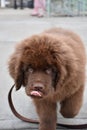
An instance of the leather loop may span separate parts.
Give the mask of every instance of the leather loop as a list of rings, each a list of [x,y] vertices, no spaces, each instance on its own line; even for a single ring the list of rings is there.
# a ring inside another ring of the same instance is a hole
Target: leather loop
[[[39,124],[39,121],[37,120],[32,119],[28,118],[25,117],[19,114],[16,110],[13,104],[12,97],[12,92],[15,85],[15,83],[11,88],[8,94],[8,99],[9,105],[11,109],[11,110],[16,117],[23,121],[30,123]],[[86,129],[87,128],[87,124],[81,124],[75,125],[63,124],[57,123],[57,126],[66,127],[66,128],[75,129]]]
[[[26,122],[34,123],[38,124],[39,122],[39,121],[31,119],[29,119],[19,114],[14,107],[12,100],[12,91],[15,85],[15,83],[11,88],[9,92],[8,97],[9,107],[10,105],[11,110],[16,117]]]

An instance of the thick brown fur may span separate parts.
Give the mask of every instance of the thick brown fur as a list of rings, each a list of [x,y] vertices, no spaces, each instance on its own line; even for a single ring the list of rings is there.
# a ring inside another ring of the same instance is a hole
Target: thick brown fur
[[[82,42],[78,35],[70,31],[64,29],[58,28],[53,28],[51,29],[46,31],[38,35],[35,35],[31,37],[26,39],[17,45],[15,52],[12,55],[9,61],[9,70],[10,74],[14,80],[16,85],[16,89],[19,90],[22,85],[26,88],[25,89],[27,95],[32,97],[38,114],[40,119],[40,125],[39,129],[42,130],[55,130],[56,128],[56,124],[57,116],[56,112],[57,106],[57,102],[60,102],[60,111],[63,116],[69,118],[73,117],[78,114],[79,111],[82,105],[84,88],[85,78],[85,69],[86,59],[85,50]],[[39,91],[41,95],[37,96],[34,90]]]

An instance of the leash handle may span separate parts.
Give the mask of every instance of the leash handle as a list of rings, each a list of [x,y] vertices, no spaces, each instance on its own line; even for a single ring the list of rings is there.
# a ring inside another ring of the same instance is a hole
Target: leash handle
[[[14,86],[15,88],[15,83],[11,88],[8,94],[8,100],[10,108],[14,115],[21,120],[26,122],[35,124],[39,124],[39,121],[37,120],[27,118],[19,114],[16,110],[13,104],[12,97],[12,93]],[[66,128],[75,129],[86,129],[87,128],[87,124],[74,125],[64,124],[57,123],[57,126],[66,127]]]

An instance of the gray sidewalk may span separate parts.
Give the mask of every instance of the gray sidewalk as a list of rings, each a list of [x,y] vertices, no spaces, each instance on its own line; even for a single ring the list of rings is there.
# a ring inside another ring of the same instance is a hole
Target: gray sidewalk
[[[37,34],[51,27],[62,27],[70,29],[78,33],[81,37],[84,43],[86,49],[87,51],[87,17],[49,17],[51,18],[47,17],[39,18],[30,16],[30,14],[31,10],[27,9],[21,10],[17,9],[19,10],[9,9],[11,10],[4,9],[6,10],[1,9],[3,10],[0,10],[0,59],[1,57],[0,64],[0,130],[5,129],[13,130],[14,129],[21,129],[26,130],[30,129],[36,130],[38,129],[38,125],[31,124],[23,122],[16,118],[12,113],[9,107],[7,99],[7,95],[10,88],[13,83],[13,81],[9,75],[8,72],[8,68],[7,64],[9,57],[9,55],[13,52],[15,44],[21,40],[34,34]],[[18,111],[23,115],[27,117],[34,118],[38,118],[33,104],[31,99],[25,95],[24,89],[22,89],[16,93],[14,89],[13,96],[14,103]],[[67,119],[63,118],[59,113],[58,121],[62,123],[68,123],[74,124],[87,123],[87,84],[86,87],[84,95],[84,101],[83,106],[78,116],[73,119]],[[62,128],[57,128],[60,129],[64,129]]]

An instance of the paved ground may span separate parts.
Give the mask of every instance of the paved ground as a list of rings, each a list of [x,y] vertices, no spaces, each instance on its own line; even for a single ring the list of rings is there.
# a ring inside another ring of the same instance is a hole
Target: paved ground
[[[42,32],[42,31],[51,27],[62,27],[66,28],[71,29],[79,34],[81,37],[83,39],[86,50],[87,50],[87,17],[49,17],[39,18],[35,17],[31,17],[30,14],[31,10],[27,9],[23,10],[6,10],[2,9],[1,11],[0,9],[0,59],[1,57],[0,64],[0,130],[7,129],[11,130],[16,129],[21,129],[26,130],[30,129],[36,130],[38,129],[38,125],[34,125],[23,122],[16,118],[12,113],[9,107],[7,99],[7,95],[10,88],[13,83],[13,81],[9,75],[8,72],[8,68],[7,64],[9,57],[9,56],[13,51],[15,44],[21,40],[25,38],[34,34]],[[14,103],[17,109],[22,114],[28,117],[34,118],[38,118],[35,111],[34,105],[33,105],[31,100],[29,97],[25,96],[25,93],[23,89],[22,89],[16,93],[15,94],[15,89],[13,95]],[[72,119],[64,119],[59,113],[59,122],[64,123],[72,123],[76,124],[81,123],[87,123],[87,87],[86,87],[84,95],[84,101],[83,106],[79,114],[76,118]],[[64,129],[62,128],[57,128],[60,129]]]

